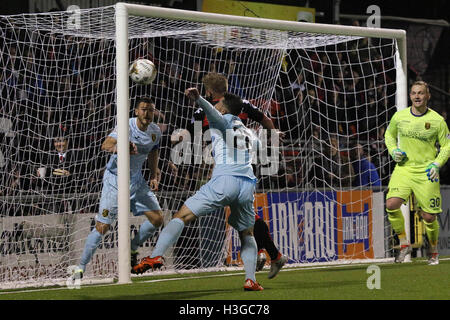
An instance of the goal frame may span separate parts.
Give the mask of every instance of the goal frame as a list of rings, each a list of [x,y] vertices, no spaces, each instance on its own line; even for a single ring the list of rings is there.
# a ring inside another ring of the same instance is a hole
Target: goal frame
[[[396,80],[397,85],[396,98],[397,110],[407,107],[407,75],[406,30],[333,25],[301,22],[248,17],[165,8],[125,3],[120,2],[115,4],[116,52],[116,64],[117,78],[116,95],[117,105],[122,107],[117,107],[117,130],[118,138],[117,145],[118,167],[118,283],[124,284],[131,282],[129,218],[130,206],[130,197],[129,184],[130,180],[129,165],[129,145],[128,141],[129,121],[129,82],[128,69],[129,59],[128,36],[128,19],[129,15],[190,21],[213,24],[299,32],[305,32],[351,36],[371,37],[395,39],[398,45],[397,55]],[[402,206],[402,210],[405,217],[407,236],[409,240],[409,210],[407,206]]]

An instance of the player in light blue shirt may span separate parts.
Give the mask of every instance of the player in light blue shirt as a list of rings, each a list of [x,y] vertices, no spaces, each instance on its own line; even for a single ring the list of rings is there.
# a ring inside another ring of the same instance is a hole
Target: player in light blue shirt
[[[251,165],[252,161],[252,144],[258,141],[251,131],[246,128],[238,116],[242,109],[242,100],[234,94],[226,93],[219,103],[214,107],[200,95],[196,88],[186,89],[186,95],[204,110],[210,125],[213,153],[215,164],[211,180],[200,188],[193,196],[188,199],[161,233],[151,256],[142,259],[140,263],[133,268],[132,273],[142,273],[151,268],[157,268],[163,265],[162,256],[169,247],[175,243],[180,236],[184,226],[199,217],[214,212],[226,206],[230,206],[231,212],[227,222],[238,231],[241,242],[241,255],[246,276],[244,286],[244,290],[259,291],[264,290],[256,281],[255,275],[257,255],[257,245],[253,235],[253,226],[255,221],[254,198],[256,179]]]
[[[137,261],[137,250],[161,225],[163,221],[162,212],[157,199],[153,191],[158,189],[157,175],[159,155],[159,146],[161,138],[161,132],[158,126],[153,122],[155,106],[152,100],[148,98],[142,98],[137,101],[135,109],[135,117],[129,119],[130,167],[130,208],[135,216],[144,215],[149,219],[141,225],[138,232],[131,242],[131,266],[135,265]],[[104,234],[109,230],[111,225],[117,218],[118,209],[117,198],[118,193],[117,176],[117,131],[116,129],[107,136],[103,143],[101,149],[112,154],[106,166],[103,179],[103,186],[98,213],[95,218],[96,225],[88,236],[85,245],[78,267],[74,268],[72,277],[82,277],[87,265],[91,260]],[[149,185],[142,175],[142,165],[148,160],[151,173]]]

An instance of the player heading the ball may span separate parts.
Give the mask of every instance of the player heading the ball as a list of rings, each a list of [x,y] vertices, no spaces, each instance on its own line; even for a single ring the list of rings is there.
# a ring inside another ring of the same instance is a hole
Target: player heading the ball
[[[180,236],[185,225],[202,216],[211,214],[226,206],[230,206],[231,212],[227,222],[238,231],[241,242],[241,257],[244,264],[245,277],[244,290],[259,291],[264,290],[256,281],[257,245],[253,233],[253,228],[255,220],[254,201],[254,195],[256,184],[256,180],[251,163],[251,155],[247,148],[238,144],[234,148],[237,153],[245,153],[245,163],[233,163],[227,160],[215,165],[211,180],[200,188],[192,197],[188,198],[184,204],[169,223],[162,231],[151,256],[142,259],[140,263],[133,268],[133,273],[141,273],[159,267],[163,264],[163,255],[169,247],[175,243]],[[190,99],[195,101],[205,111],[211,128],[217,129],[211,133],[213,144],[214,159],[217,163],[220,158],[228,157],[230,153],[225,150],[233,145],[223,140],[234,139],[230,134],[226,134],[225,131],[233,132],[237,135],[244,135],[251,131],[244,126],[238,116],[242,109],[242,100],[234,94],[226,93],[219,103],[213,106],[201,96],[196,88],[189,88],[185,93]]]

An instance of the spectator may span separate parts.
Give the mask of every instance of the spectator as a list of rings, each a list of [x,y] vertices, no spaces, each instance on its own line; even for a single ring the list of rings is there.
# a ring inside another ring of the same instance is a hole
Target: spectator
[[[354,171],[350,161],[348,157],[345,153],[340,150],[338,138],[335,136],[331,136],[329,139],[330,144],[327,156],[325,160],[325,177],[326,181],[330,183],[332,187],[338,187],[340,188],[351,187],[352,181],[354,177]]]
[[[183,155],[179,153],[176,155],[171,153],[176,151],[178,147],[176,147],[180,142],[185,141],[189,142],[190,136],[189,132],[185,129],[179,130],[175,129],[172,125],[168,124],[168,130],[162,135],[161,140],[160,158],[161,168],[161,176],[162,185],[165,186],[165,189],[171,191],[176,190],[179,185],[181,180],[180,171],[177,165],[181,164]],[[180,159],[177,158],[179,155]]]
[[[32,156],[31,159],[35,159],[38,164],[35,168],[31,182],[31,188],[38,192],[46,194],[50,198],[54,199],[40,208],[43,212],[64,214],[71,213],[75,208],[74,194],[80,192],[77,184],[83,182],[81,178],[82,168],[79,158],[83,155],[78,150],[69,146],[70,140],[69,141],[70,132],[68,128],[62,125],[58,125],[52,132],[52,149],[49,151],[41,150],[37,156]]]
[[[304,79],[303,71],[300,69],[296,70],[297,74],[295,80],[291,85],[291,87],[293,91],[300,90],[300,95],[301,93],[303,97],[304,96],[306,95],[306,85]]]
[[[246,98],[244,92],[243,88],[242,88],[240,79],[238,75],[235,71],[236,71],[236,62],[230,59],[228,62],[228,72],[229,92],[236,94],[242,97],[242,98]],[[216,71],[212,70],[211,69],[210,74],[215,72]]]
[[[43,153],[43,158],[40,166],[37,170],[37,176],[41,179],[39,184],[44,192],[48,192],[50,194],[70,194],[77,191],[76,183],[80,181],[79,177],[80,173],[79,160],[79,156],[76,149],[72,148],[69,148],[69,129],[63,125],[59,125],[54,129],[53,138],[53,149],[48,153]]]
[[[18,193],[19,191],[24,189],[23,184],[24,180],[21,176],[20,170],[16,168],[12,169],[13,170],[8,170],[5,165],[0,164],[0,172],[2,172],[2,178],[0,182],[0,196],[5,196],[14,195]]]
[[[315,80],[314,87],[317,94],[317,97],[320,101],[322,104],[325,100],[325,90],[326,90],[324,81],[323,72],[321,71],[316,74],[315,75]]]
[[[386,147],[384,143],[384,136],[386,128],[385,126],[380,126],[377,132],[377,136],[370,139],[370,143],[369,156],[376,168],[379,168],[379,174],[381,181],[382,185],[387,185],[392,169],[393,171],[393,166],[390,165],[391,158]]]
[[[381,181],[375,166],[366,155],[362,145],[360,143],[352,142],[350,145],[350,157],[353,167],[355,174],[355,178],[353,181],[353,186],[358,187],[358,186],[367,187],[381,187]]]

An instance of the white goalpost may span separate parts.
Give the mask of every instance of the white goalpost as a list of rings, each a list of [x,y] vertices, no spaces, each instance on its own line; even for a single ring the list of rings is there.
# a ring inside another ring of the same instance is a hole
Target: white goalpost
[[[145,218],[130,215],[129,122],[137,97],[148,96],[154,100],[158,114],[155,120],[162,130],[159,191],[155,192],[163,211],[166,224],[187,198],[209,179],[213,164],[208,157],[210,138],[206,132],[193,136],[205,123],[195,118],[195,108],[183,97],[186,87],[196,86],[205,95],[202,77],[209,72],[226,74],[230,91],[236,93],[262,111],[285,136],[280,146],[271,146],[271,162],[257,162],[254,167],[258,178],[255,209],[268,226],[275,245],[289,258],[288,266],[392,260],[393,237],[384,212],[384,190],[394,165],[386,152],[382,135],[394,111],[407,107],[406,54],[406,32],[401,30],[318,24],[234,16],[121,3],[114,6],[79,10],[79,26],[69,25],[70,12],[0,16],[0,74],[2,81],[0,96],[0,288],[65,284],[67,266],[78,264],[86,237],[94,225],[102,186],[102,175],[109,155],[100,151],[101,142],[116,127],[118,134],[118,221],[104,237],[85,273],[82,283],[118,279],[119,283],[131,283],[130,241]],[[185,227],[179,240],[166,254],[165,272],[201,272],[241,267],[239,237],[227,223],[228,208],[201,218]],[[151,85],[139,85],[129,80],[128,65],[140,57],[152,60],[158,70],[156,79]],[[355,172],[363,158],[373,163],[379,177],[379,185],[364,185]],[[60,162],[54,159],[59,138],[67,139],[72,157]],[[139,258],[151,255],[159,231],[139,248]],[[263,127],[249,117],[242,118],[248,126],[261,136]],[[180,147],[200,152],[200,161],[190,159]],[[409,209],[404,205],[405,223],[409,223]],[[150,171],[144,166],[144,177]]]
[[[406,76],[407,72],[406,51],[406,32],[401,30],[318,24],[304,23],[225,15],[181,10],[152,7],[122,3],[117,3],[116,8],[116,32],[117,61],[118,105],[121,100],[125,106],[128,99],[128,75],[127,71],[128,61],[128,40],[127,36],[128,30],[128,15],[191,21],[206,23],[264,29],[269,29],[282,31],[303,32],[349,36],[374,37],[396,39],[398,43],[398,63],[396,71],[399,78],[396,97],[398,107],[407,107],[407,89]],[[129,240],[129,223],[128,219],[129,205],[129,179],[126,160],[122,160],[122,176],[119,176],[119,192],[121,196],[119,202],[119,282],[126,283],[131,281],[129,262],[130,251]],[[122,159],[128,159],[128,135],[124,133],[118,143],[118,156]],[[119,132],[128,132],[128,122],[125,116],[126,110],[119,113],[120,108],[118,108],[118,124]],[[405,219],[408,223],[405,229],[409,232],[409,211],[402,206],[405,215]]]
[[[130,194],[129,187],[130,180],[129,165],[129,136],[128,138],[129,126],[128,116],[129,108],[129,84],[128,67],[129,63],[128,50],[128,14],[127,7],[120,3],[116,4],[116,42],[117,90],[117,104],[127,106],[127,108],[117,108],[117,118],[118,138],[117,145],[118,167],[118,226],[119,248],[118,255],[119,283],[126,283],[131,282],[131,278],[130,271],[131,267],[129,258],[131,253],[129,231]]]

